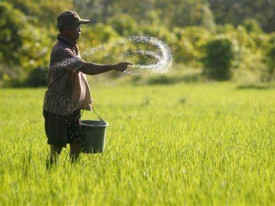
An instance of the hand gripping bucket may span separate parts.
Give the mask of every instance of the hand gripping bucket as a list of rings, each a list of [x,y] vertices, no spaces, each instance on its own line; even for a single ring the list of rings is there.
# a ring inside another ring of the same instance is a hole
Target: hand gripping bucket
[[[83,120],[82,119],[81,124],[82,152],[85,153],[101,153],[105,150],[104,149],[106,138],[106,131],[108,124],[107,122],[100,118],[100,117],[95,111],[93,107],[94,111],[99,118],[101,120]]]

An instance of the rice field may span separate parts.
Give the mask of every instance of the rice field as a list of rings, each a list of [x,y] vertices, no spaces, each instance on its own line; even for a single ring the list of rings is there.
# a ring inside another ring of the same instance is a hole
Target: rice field
[[[274,179],[275,165],[275,88],[244,88],[232,83],[209,83],[187,84],[182,83],[173,85],[156,85],[152,86],[127,84],[112,86],[91,86],[95,109],[109,124],[107,132],[107,141],[104,154],[83,154],[77,163],[71,164],[69,160],[69,146],[63,151],[56,166],[50,170],[46,170],[46,161],[49,150],[44,131],[44,120],[42,114],[42,105],[45,88],[7,89],[0,89],[0,205],[275,205],[275,183]],[[97,119],[94,113],[84,112],[83,119]]]

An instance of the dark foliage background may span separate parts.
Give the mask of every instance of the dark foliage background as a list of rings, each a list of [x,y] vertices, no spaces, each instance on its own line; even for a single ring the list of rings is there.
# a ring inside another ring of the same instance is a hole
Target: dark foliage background
[[[222,59],[218,61],[230,62],[229,67],[220,67],[215,70],[232,71],[225,79],[233,79],[240,76],[254,75],[258,81],[272,81],[274,77],[275,17],[275,1],[271,0],[154,0],[67,0],[60,1],[54,0],[45,1],[41,0],[0,0],[0,86],[44,85],[43,81],[44,77],[34,77],[38,75],[45,75],[41,68],[47,68],[49,59],[50,50],[56,39],[57,30],[56,25],[56,18],[59,13],[68,9],[77,11],[82,17],[90,19],[93,23],[83,27],[81,40],[78,44],[82,50],[133,34],[154,36],[166,42],[172,50],[174,57],[175,63],[194,68],[200,68],[209,71],[210,63],[205,64],[205,59],[210,57],[209,43],[222,35],[234,44],[234,59]],[[105,62],[116,62],[116,56],[119,52],[116,48],[104,54],[93,57],[88,61]],[[223,56],[217,47],[217,51],[210,50],[218,57]]]

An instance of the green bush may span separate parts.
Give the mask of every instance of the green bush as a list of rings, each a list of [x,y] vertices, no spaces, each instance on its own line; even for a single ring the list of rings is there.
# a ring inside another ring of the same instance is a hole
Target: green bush
[[[238,67],[232,71],[232,80],[240,83],[251,84],[259,83],[265,80],[266,78],[267,65],[263,62],[262,54],[258,52],[256,53],[252,50],[246,50],[242,55],[241,61],[239,61]]]
[[[265,78],[269,81],[273,80],[274,78],[275,80],[275,44],[272,44],[267,51],[266,56],[266,60],[268,67],[267,78]]]
[[[25,80],[27,76],[27,74],[25,70],[22,67],[13,65],[13,66],[8,65],[4,64],[0,64],[0,87],[18,87],[23,86]]]
[[[30,72],[28,78],[26,82],[27,86],[37,87],[46,86],[47,84],[47,75],[48,69],[43,67],[39,67],[35,69]]]
[[[219,36],[209,41],[205,46],[205,56],[203,59],[203,63],[205,71],[208,77],[218,80],[227,80],[229,79],[231,75],[231,71],[230,70],[233,64],[234,59],[235,55],[233,42],[227,37],[223,36]]]
[[[177,27],[173,29],[173,33],[174,33],[177,39],[173,45],[172,46],[174,57],[176,62],[181,63],[187,64],[188,65],[199,66],[200,61],[199,61],[202,57],[203,53],[202,49],[205,44],[209,41],[211,36],[211,32],[206,29],[202,27],[198,27],[190,26],[191,27],[179,28]]]
[[[262,33],[262,30],[258,21],[254,19],[246,19],[243,24],[244,27],[248,33],[252,33],[253,32],[258,33]]]

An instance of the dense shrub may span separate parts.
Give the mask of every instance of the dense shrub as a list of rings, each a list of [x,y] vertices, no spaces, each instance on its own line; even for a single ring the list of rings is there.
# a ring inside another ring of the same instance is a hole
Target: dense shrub
[[[197,27],[193,26],[191,27],[179,28],[177,27],[173,29],[173,33],[174,32],[177,39],[177,40],[173,46],[174,56],[176,62],[183,63],[189,65],[191,65],[198,66],[198,65],[203,54],[203,49],[202,51],[203,45],[204,45],[209,41],[211,36],[211,32],[208,30],[202,27]]]
[[[262,30],[257,20],[253,19],[246,19],[243,24],[244,27],[248,33],[252,33],[253,32],[258,33],[262,33]]]
[[[231,40],[231,39],[228,38],[224,36],[219,36],[209,41],[205,46],[205,56],[203,59],[203,64],[207,75],[211,78],[219,80],[225,80],[229,79],[231,74],[230,70],[233,64],[234,56],[235,58],[234,46]]]
[[[16,87],[23,86],[25,80],[27,76],[27,74],[23,68],[19,66],[14,66],[16,65],[11,66],[6,64],[0,64],[0,87]]]
[[[267,67],[263,60],[261,53],[256,53],[251,50],[246,50],[242,56],[241,60],[238,64],[236,68],[231,72],[233,72],[232,76],[232,80],[240,83],[251,84],[263,82],[265,78],[266,80],[266,75]]]
[[[48,69],[43,67],[39,67],[31,71],[28,77],[27,81],[27,85],[30,86],[36,87],[45,86],[47,85],[47,75]]]
[[[273,43],[273,45],[272,43],[267,51],[266,56],[267,66],[268,64],[267,80],[269,81],[273,79],[275,79],[275,43]]]

